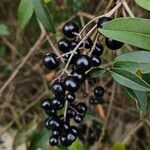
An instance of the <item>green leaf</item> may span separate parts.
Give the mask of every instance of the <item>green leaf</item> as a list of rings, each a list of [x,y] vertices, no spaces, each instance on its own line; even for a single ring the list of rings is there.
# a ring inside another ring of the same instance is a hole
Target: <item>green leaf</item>
[[[21,28],[25,28],[24,27],[28,21],[31,17],[33,13],[33,7],[32,0],[21,0],[19,5],[18,12],[19,27]]]
[[[43,130],[35,134],[33,138],[32,139],[29,149],[31,150],[35,150],[39,148],[40,149],[44,150],[48,149],[49,145],[48,146],[48,142],[50,134],[48,130],[44,129]]]
[[[0,57],[4,56],[6,51],[6,48],[4,46],[0,45]]]
[[[121,143],[122,142],[118,142],[114,144],[112,148],[112,150],[126,150],[125,144]]]
[[[142,79],[140,78],[136,75],[131,72],[124,70],[120,68],[112,68],[114,69],[110,69],[109,71],[113,78],[115,80],[120,84],[124,86],[132,89],[142,91],[146,91],[144,92],[150,91],[150,85]]]
[[[87,73],[87,77],[90,78],[100,77],[102,75],[106,72],[106,69],[102,68],[95,68],[91,70]]]
[[[142,70],[139,68],[138,68],[135,73],[138,77],[142,78]]]
[[[150,52],[146,51],[133,51],[135,52],[131,52],[120,55],[119,56],[115,58],[113,62],[114,62],[113,66],[115,67],[122,68],[128,71],[135,73],[137,70],[138,69],[140,68],[143,74],[150,73]]]
[[[43,0],[33,0],[33,7],[37,17],[41,22],[47,30],[53,33],[55,33],[55,29],[51,18],[50,13],[48,9],[44,3]]]
[[[129,44],[145,49],[150,50],[150,19],[132,18],[118,18],[108,22],[102,29],[100,28],[98,29],[100,33],[107,37],[123,42]]]
[[[6,36],[10,34],[6,25],[2,23],[0,23],[0,36]]]
[[[85,150],[84,145],[78,140],[77,140],[67,149],[70,150]]]
[[[3,65],[5,66],[0,66],[0,73],[5,73],[9,71],[9,69],[7,65]]]
[[[137,4],[138,5],[147,10],[150,11],[150,0],[135,0],[135,1]]]
[[[23,130],[19,130],[16,136],[13,144],[13,148],[14,150],[17,149],[18,145],[19,147],[20,145],[28,140],[31,135],[32,137],[33,132],[35,131],[37,127],[37,122],[36,124],[35,120],[30,124],[29,125],[29,126]]]
[[[145,114],[147,107],[147,94],[144,92],[139,91],[130,89],[131,88],[126,88],[126,90],[128,93],[136,102],[137,107],[140,112],[141,115]]]
[[[52,1],[53,0],[44,0],[44,3],[48,3]]]

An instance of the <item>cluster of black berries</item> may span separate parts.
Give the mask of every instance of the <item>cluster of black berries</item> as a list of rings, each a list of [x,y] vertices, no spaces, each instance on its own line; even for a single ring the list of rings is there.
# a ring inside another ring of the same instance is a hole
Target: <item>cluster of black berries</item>
[[[97,86],[94,90],[94,95],[92,96],[91,97],[89,101],[90,104],[92,105],[103,104],[104,102],[103,96],[105,91],[103,87],[101,86]]]
[[[99,138],[101,134],[101,127],[102,127],[100,123],[94,119],[89,122],[87,124],[86,122],[82,123],[78,126],[78,130],[79,134],[78,132],[78,137],[82,142],[87,144],[88,145],[92,145],[97,141],[98,141]]]
[[[79,103],[75,102],[76,97],[75,92],[80,88],[81,84],[85,81],[86,77],[86,73],[89,69],[93,67],[97,67],[101,64],[101,60],[100,56],[102,55],[103,51],[103,45],[97,42],[95,46],[92,40],[88,37],[79,47],[75,52],[74,49],[77,46],[81,39],[77,37],[79,32],[79,28],[77,24],[71,21],[65,24],[63,28],[63,33],[65,37],[58,41],[58,47],[61,52],[66,53],[63,56],[66,63],[69,63],[71,70],[69,73],[69,75],[62,80],[54,82],[51,88],[54,95],[55,95],[53,99],[46,98],[42,103],[42,107],[48,116],[45,122],[45,126],[52,131],[52,134],[49,141],[50,145],[56,145],[60,144],[64,146],[68,146],[72,144],[76,140],[77,136],[77,127],[71,125],[72,119],[76,123],[81,123],[87,111],[87,107],[85,103]],[[59,61],[57,56],[53,53],[49,53],[44,56],[43,61],[44,66],[49,69],[56,69],[59,65]],[[90,104],[102,104],[103,100],[102,97],[104,93],[104,89],[101,87],[96,87],[94,91],[94,95],[93,99],[90,99]],[[98,23],[98,27],[103,26],[107,20],[105,17],[103,19],[99,19]],[[92,49],[92,53],[89,55],[80,52],[85,50],[88,51],[88,50]],[[59,110],[63,109],[65,107],[64,114],[60,114]]]

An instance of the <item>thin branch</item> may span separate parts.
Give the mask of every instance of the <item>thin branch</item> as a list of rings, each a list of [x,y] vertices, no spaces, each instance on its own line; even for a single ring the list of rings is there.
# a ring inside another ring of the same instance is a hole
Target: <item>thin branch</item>
[[[2,93],[7,87],[10,83],[16,76],[20,70],[25,64],[35,51],[40,45],[46,34],[45,30],[42,24],[39,22],[39,25],[41,30],[41,34],[38,39],[35,43],[29,50],[29,51],[25,57],[24,57],[22,61],[14,71],[8,79],[0,89],[0,97]]]

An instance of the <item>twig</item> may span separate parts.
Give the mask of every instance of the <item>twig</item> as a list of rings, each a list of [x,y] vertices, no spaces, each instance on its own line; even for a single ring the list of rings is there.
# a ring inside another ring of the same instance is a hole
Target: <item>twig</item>
[[[6,89],[9,84],[16,76],[20,70],[25,64],[27,61],[39,46],[44,38],[46,34],[45,30],[42,24],[39,22],[40,27],[41,31],[41,34],[36,42],[29,50],[29,51],[22,61],[14,71],[8,79],[0,89],[0,97],[2,93],[5,89]]]
[[[93,22],[104,16],[107,16],[108,17],[112,15],[122,4],[121,2],[118,2],[116,6],[111,10],[107,13],[103,15],[101,15],[95,18],[86,24],[82,30],[80,32],[80,36],[82,33],[88,25],[89,25]]]
[[[137,132],[139,128],[140,129],[144,124],[144,120],[142,121],[140,123],[139,122],[137,126],[137,124],[132,127],[125,138],[123,139],[122,143],[126,145],[128,145],[132,138],[132,137],[136,132],[136,130]]]
[[[124,7],[130,16],[131,17],[135,17],[128,5],[126,1],[127,0],[124,0],[122,3]]]
[[[116,88],[116,84],[115,82],[112,88],[112,92],[110,100],[110,102],[107,113],[104,123],[102,130],[101,135],[99,139],[100,143],[102,141],[105,134],[105,132],[109,123],[108,123],[111,113],[111,111],[113,107],[112,108],[113,104],[113,103],[115,95]]]

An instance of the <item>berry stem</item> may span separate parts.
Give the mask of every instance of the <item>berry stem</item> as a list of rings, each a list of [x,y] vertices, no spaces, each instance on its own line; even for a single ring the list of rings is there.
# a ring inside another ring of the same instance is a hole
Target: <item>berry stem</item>
[[[88,25],[89,25],[93,22],[97,20],[102,17],[106,16],[109,17],[115,13],[118,8],[122,5],[122,2],[118,2],[116,6],[107,13],[103,15],[101,15],[93,19],[85,25],[83,29],[80,31],[79,35],[83,34],[82,33]]]

